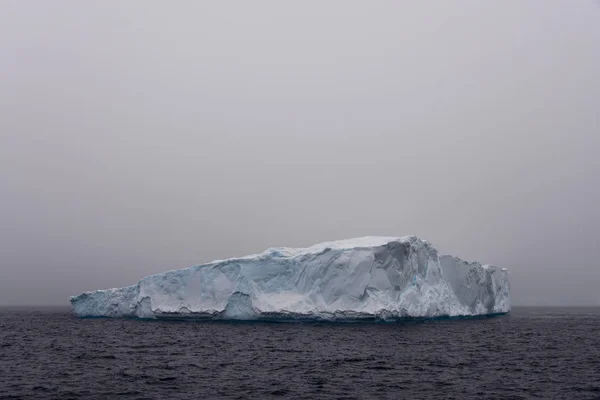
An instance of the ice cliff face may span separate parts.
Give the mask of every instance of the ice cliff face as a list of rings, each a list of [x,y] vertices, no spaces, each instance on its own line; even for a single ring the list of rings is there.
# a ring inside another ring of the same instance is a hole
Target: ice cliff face
[[[510,312],[509,285],[506,269],[466,262],[452,256],[438,256],[437,250],[427,242],[413,236],[400,238],[370,237],[324,243],[303,249],[271,248],[260,254],[225,260],[148,276],[134,285],[123,288],[86,292],[70,298],[75,316],[90,316],[156,318],[261,319],[303,319],[336,320],[372,319],[391,320],[408,317],[470,316]]]

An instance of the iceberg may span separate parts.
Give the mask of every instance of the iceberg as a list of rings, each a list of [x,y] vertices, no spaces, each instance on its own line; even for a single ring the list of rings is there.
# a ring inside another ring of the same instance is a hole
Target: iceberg
[[[361,320],[392,321],[405,318],[428,318],[491,315],[510,313],[510,288],[507,269],[462,260],[452,256],[439,256],[437,251],[430,243],[415,236],[401,237],[367,237],[323,243],[306,248],[271,248],[259,254],[216,261],[179,270],[174,270],[145,277],[136,284],[128,287],[85,292],[70,298],[74,314],[79,317],[131,317],[157,319],[182,318],[233,320],[311,320],[352,321]]]

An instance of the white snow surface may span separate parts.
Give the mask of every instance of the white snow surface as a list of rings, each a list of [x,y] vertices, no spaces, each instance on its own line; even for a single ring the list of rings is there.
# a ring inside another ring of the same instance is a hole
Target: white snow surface
[[[165,272],[143,278],[136,284],[128,287],[86,292],[70,298],[75,315],[83,317],[194,318],[247,320],[261,319],[368,320],[393,320],[408,317],[445,317],[487,315],[510,312],[510,291],[507,270],[474,262],[467,262],[451,256],[438,256],[437,250],[427,242],[414,236],[400,237],[367,237],[322,243],[306,248],[271,248],[260,254],[217,261],[184,269]]]

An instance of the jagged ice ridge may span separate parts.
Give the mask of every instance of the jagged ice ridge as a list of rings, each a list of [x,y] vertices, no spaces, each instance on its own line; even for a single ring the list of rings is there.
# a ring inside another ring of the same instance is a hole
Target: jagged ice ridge
[[[128,287],[86,292],[70,298],[75,315],[82,317],[193,318],[244,320],[272,319],[277,320],[359,320],[363,319],[394,320],[409,317],[443,317],[489,315],[510,312],[510,292],[507,269],[473,262],[467,262],[453,256],[439,256],[437,251],[431,244],[414,236],[400,238],[386,237],[368,237],[323,243],[307,248],[271,248],[260,254],[211,262],[203,265],[151,275]]]

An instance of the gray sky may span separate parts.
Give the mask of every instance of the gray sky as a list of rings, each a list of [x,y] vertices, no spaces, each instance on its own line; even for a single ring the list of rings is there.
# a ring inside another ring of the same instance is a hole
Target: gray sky
[[[586,0],[408,2],[398,1],[255,1],[251,2],[39,1],[1,0],[0,5],[0,304],[67,304],[69,296],[85,290],[129,285],[148,274],[260,251],[271,246],[304,246],[327,240],[369,235],[418,235],[432,242],[441,252],[510,268],[514,305],[600,305],[600,137],[600,3]]]

